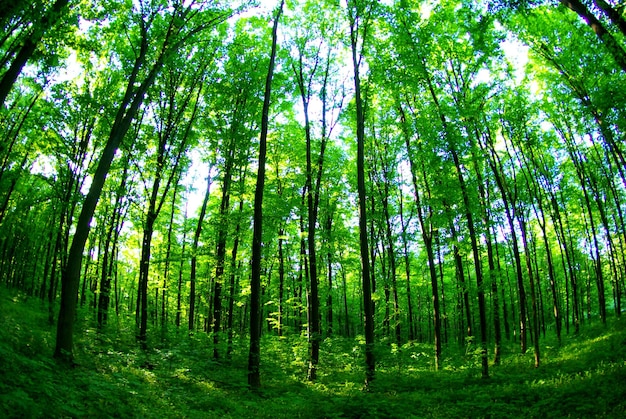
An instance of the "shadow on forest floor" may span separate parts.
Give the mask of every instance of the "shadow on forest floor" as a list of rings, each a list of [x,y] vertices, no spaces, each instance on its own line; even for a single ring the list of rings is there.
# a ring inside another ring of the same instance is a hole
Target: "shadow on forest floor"
[[[626,318],[612,320],[607,326],[587,325],[578,336],[565,336],[560,346],[551,339],[542,340],[542,365],[535,370],[531,351],[521,356],[516,345],[506,345],[502,365],[490,368],[490,379],[480,379],[479,358],[471,351],[448,348],[442,371],[432,371],[431,345],[409,344],[400,347],[383,342],[377,346],[377,375],[369,391],[363,391],[362,345],[351,339],[326,339],[322,344],[318,379],[314,384],[306,381],[306,340],[299,337],[283,339],[268,337],[263,341],[262,377],[264,386],[258,391],[250,391],[246,386],[247,341],[241,338],[231,360],[213,361],[212,340],[206,335],[169,332],[153,343],[151,351],[141,352],[132,341],[132,331],[116,325],[99,335],[83,321],[77,329],[87,331],[77,336],[76,355],[78,366],[69,370],[57,365],[50,357],[54,347],[54,327],[47,323],[47,309],[39,302],[0,286],[0,417],[15,418],[310,418],[594,418],[626,418]]]

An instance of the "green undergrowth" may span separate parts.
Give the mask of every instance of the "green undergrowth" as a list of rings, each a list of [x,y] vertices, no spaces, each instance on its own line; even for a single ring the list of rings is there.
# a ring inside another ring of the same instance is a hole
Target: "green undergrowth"
[[[213,360],[212,339],[201,332],[191,336],[182,331],[155,332],[148,351],[138,349],[131,330],[123,327],[133,319],[111,325],[104,333],[98,334],[87,321],[79,322],[76,346],[76,367],[68,369],[55,363],[51,357],[54,346],[54,326],[47,324],[47,309],[38,301],[0,286],[0,417],[15,418],[369,418],[626,418],[626,319],[611,320],[608,325],[585,325],[580,334],[565,336],[560,344],[550,337],[542,340],[542,366],[534,369],[532,350],[522,356],[516,344],[505,345],[502,365],[490,368],[490,379],[481,379],[479,360],[475,352],[467,349],[446,348],[442,370],[433,371],[432,346],[421,344],[394,345],[383,341],[376,347],[377,363],[376,379],[366,392],[363,388],[363,362],[362,345],[358,340],[334,338],[323,341],[316,383],[306,381],[307,344],[303,337],[266,337],[262,343],[262,388],[254,392],[246,386],[247,340],[238,338],[231,359]]]

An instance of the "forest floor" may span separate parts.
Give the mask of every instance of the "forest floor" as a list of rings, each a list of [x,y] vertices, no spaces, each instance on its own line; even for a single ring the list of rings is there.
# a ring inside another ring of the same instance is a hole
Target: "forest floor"
[[[446,349],[443,369],[434,372],[431,345],[409,344],[399,347],[384,342],[377,346],[377,377],[367,392],[363,390],[363,366],[362,345],[354,339],[326,339],[322,345],[318,380],[314,383],[306,381],[306,340],[300,337],[287,338],[269,337],[262,342],[262,390],[252,391],[246,386],[247,340],[242,338],[230,360],[214,361],[212,340],[202,332],[190,337],[187,333],[170,331],[150,342],[154,349],[142,352],[134,343],[132,331],[117,325],[99,335],[86,320],[80,321],[76,330],[88,330],[77,334],[75,367],[70,369],[57,365],[51,357],[54,347],[55,326],[47,324],[47,306],[34,299],[0,286],[0,417],[15,418],[383,418],[626,418],[626,318],[611,321],[606,325],[585,324],[580,334],[564,336],[561,344],[549,339],[542,340],[542,366],[533,369],[533,351],[520,355],[518,345],[506,345],[502,365],[490,368],[490,379],[480,379],[480,361],[475,352],[454,346]]]

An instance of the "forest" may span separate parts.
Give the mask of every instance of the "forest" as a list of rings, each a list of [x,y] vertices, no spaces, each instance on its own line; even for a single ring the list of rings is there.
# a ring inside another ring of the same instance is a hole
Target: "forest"
[[[626,280],[626,3],[622,0],[21,0],[0,2],[0,308],[0,417],[276,418],[626,417]]]

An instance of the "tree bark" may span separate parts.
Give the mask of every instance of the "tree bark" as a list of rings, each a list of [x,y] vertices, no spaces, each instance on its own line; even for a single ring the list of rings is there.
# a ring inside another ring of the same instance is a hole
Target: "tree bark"
[[[610,32],[608,32],[601,21],[596,18],[580,0],[559,0],[564,6],[573,11],[581,17],[605,45],[608,51],[622,70],[622,71],[626,72],[626,52],[622,46],[617,41]]]
[[[267,140],[269,120],[269,111],[271,100],[271,90],[275,64],[278,24],[283,10],[284,0],[282,0],[274,17],[270,58],[265,85],[264,98],[262,113],[257,178],[254,199],[252,256],[251,267],[250,324],[250,342],[248,362],[248,385],[253,388],[261,387],[260,362],[261,310],[261,275],[263,216],[263,198],[265,179],[265,171]]]
[[[0,107],[3,106],[10,91],[26,63],[30,59],[44,35],[45,31],[48,30],[58,22],[70,0],[56,0],[52,7],[40,21],[35,23],[33,31],[23,42],[19,51],[9,67],[0,80]]]
[[[188,328],[190,332],[195,330],[195,321],[196,289],[198,248],[202,227],[207,210],[208,203],[210,196],[212,181],[210,172],[212,171],[210,166],[207,175],[207,186],[203,200],[195,231],[191,249],[191,261],[190,282],[189,305],[189,309]]]
[[[365,115],[361,93],[360,68],[361,59],[363,58],[362,49],[359,54],[358,48],[359,36],[363,42],[366,38],[367,25],[369,16],[361,16],[358,0],[348,1],[348,7],[352,60],[354,75],[357,134],[357,185],[359,216],[359,227],[363,305],[364,312],[366,376],[365,383],[366,387],[375,379],[374,334],[374,312],[373,308],[368,236],[367,229],[367,202],[365,180]],[[359,35],[360,23],[365,17],[363,32]]]

